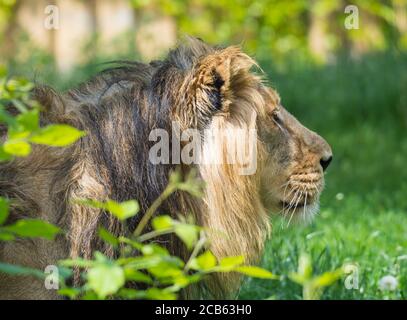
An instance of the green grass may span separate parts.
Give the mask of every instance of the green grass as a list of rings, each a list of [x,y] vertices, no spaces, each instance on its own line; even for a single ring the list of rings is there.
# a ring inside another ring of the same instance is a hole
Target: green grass
[[[273,218],[273,233],[266,246],[262,266],[284,277],[281,281],[247,280],[241,291],[240,299],[264,299],[270,297],[277,299],[302,299],[301,287],[288,279],[287,275],[297,269],[299,256],[302,251],[311,254],[315,275],[332,270],[348,262],[357,263],[359,274],[359,290],[347,290],[343,278],[324,292],[321,299],[377,299],[390,298],[407,299],[407,112],[407,56],[392,54],[366,56],[358,61],[340,61],[336,66],[288,71],[281,73],[271,71],[273,82],[281,94],[283,104],[305,124],[325,137],[333,148],[334,160],[327,173],[327,186],[321,200],[321,212],[309,226],[296,225],[286,228],[286,222]],[[385,275],[392,275],[399,279],[399,289],[392,293],[381,292],[378,288],[378,280]],[[343,193],[342,201],[337,195]]]
[[[358,266],[359,288],[350,290],[346,289],[343,279],[326,289],[321,299],[381,299],[389,295],[378,290],[378,280],[382,277],[389,274],[398,278],[400,285],[400,290],[391,295],[392,298],[407,298],[407,249],[407,216],[405,212],[392,210],[379,212],[373,208],[369,209],[358,196],[348,195],[341,201],[330,199],[331,205],[324,208],[311,226],[292,226],[287,229],[281,220],[275,221],[271,240],[267,243],[265,255],[261,265],[277,274],[285,277],[280,281],[269,281],[253,279],[248,279],[243,287],[240,295],[240,299],[263,299],[271,297],[275,299],[301,299],[302,290],[300,286],[290,281],[286,275],[297,270],[298,258],[301,252],[306,252],[311,255],[315,274],[336,269],[345,263],[352,263]]]

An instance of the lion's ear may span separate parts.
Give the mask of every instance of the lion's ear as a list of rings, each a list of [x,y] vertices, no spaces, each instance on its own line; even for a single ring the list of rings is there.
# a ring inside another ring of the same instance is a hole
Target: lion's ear
[[[235,95],[234,89],[239,88],[239,79],[246,76],[255,62],[237,47],[229,47],[224,49],[219,49],[203,55],[197,59],[184,81],[178,101],[174,110],[175,117],[186,127],[205,127],[216,113],[227,113]]]
[[[230,103],[233,96],[233,88],[232,84],[233,80],[239,73],[246,72],[250,69],[254,62],[251,58],[246,55],[237,47],[230,47],[220,50],[203,57],[197,62],[193,71],[193,77],[192,81],[193,85],[190,87],[192,90],[191,94],[195,96],[197,103],[203,104],[212,111],[226,111]]]

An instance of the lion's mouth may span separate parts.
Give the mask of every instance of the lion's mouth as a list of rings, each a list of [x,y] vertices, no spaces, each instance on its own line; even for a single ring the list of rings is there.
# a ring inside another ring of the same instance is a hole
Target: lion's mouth
[[[300,198],[296,197],[292,199],[288,200],[280,200],[278,203],[279,207],[279,213],[281,213],[284,218],[287,218],[289,226],[291,221],[298,221],[298,220],[302,221],[307,222],[311,221],[319,209],[319,205],[318,196],[309,197],[301,197]]]
[[[283,209],[287,209],[294,206],[294,204],[292,202],[280,201],[280,207]],[[303,203],[299,203],[295,204],[295,207],[298,208],[302,208],[307,205],[310,205],[311,203],[306,204],[305,202],[301,202]]]

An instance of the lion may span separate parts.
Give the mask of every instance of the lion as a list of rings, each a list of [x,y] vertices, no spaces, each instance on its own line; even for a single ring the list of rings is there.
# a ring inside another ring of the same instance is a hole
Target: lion
[[[41,124],[66,123],[87,132],[86,136],[68,148],[55,148],[36,145],[29,156],[0,164],[0,195],[11,199],[13,204],[8,223],[23,218],[42,218],[65,230],[65,234],[57,237],[53,242],[35,239],[21,239],[0,244],[0,261],[42,269],[49,265],[55,265],[60,259],[82,257],[91,259],[93,251],[98,250],[111,257],[115,255],[113,249],[102,242],[97,235],[98,226],[103,226],[115,235],[125,235],[128,230],[133,230],[149,206],[161,193],[168,183],[169,173],[179,166],[184,174],[194,169],[205,184],[204,198],[195,198],[185,192],[177,192],[159,209],[157,213],[192,215],[197,223],[209,230],[218,230],[210,238],[209,248],[218,259],[227,256],[244,255],[246,263],[258,263],[271,228],[270,213],[283,213],[289,218],[310,219],[318,210],[319,197],[324,186],[324,172],[333,158],[329,144],[322,137],[306,128],[282,106],[278,93],[267,85],[255,61],[236,46],[216,47],[207,44],[200,39],[190,38],[168,53],[165,59],[147,64],[136,62],[122,62],[109,68],[75,89],[60,93],[47,86],[36,86],[32,95],[44,108],[41,117]],[[235,163],[206,163],[154,164],[149,161],[149,151],[154,143],[148,139],[152,129],[161,128],[171,131],[172,122],[177,122],[182,130],[192,128],[201,133],[203,155],[210,153],[224,154],[233,137],[229,134],[210,139],[204,135],[205,129],[232,130],[244,127],[255,129],[256,169],[253,174],[240,174],[241,167]],[[35,279],[0,274],[0,298],[17,299],[58,299],[54,290],[45,290],[43,282]],[[186,290],[181,298],[219,298],[234,297],[240,285],[240,277],[232,273],[216,275],[208,279],[195,290]],[[126,229],[112,216],[102,210],[81,206],[74,199],[117,200],[138,199],[142,212],[130,220]],[[174,237],[164,242],[171,254],[186,258],[187,252],[183,244]]]

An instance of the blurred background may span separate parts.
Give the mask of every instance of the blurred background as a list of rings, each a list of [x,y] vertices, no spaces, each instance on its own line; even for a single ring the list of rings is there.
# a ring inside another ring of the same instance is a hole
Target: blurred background
[[[259,62],[270,82],[280,93],[283,105],[306,125],[326,138],[333,148],[334,160],[327,174],[327,187],[321,201],[321,212],[312,225],[286,227],[286,222],[277,220],[262,265],[277,274],[286,274],[296,268],[299,252],[310,252],[316,273],[334,269],[346,261],[358,265],[359,287],[347,290],[341,282],[325,291],[323,298],[407,298],[407,35],[407,0],[355,1],[335,0],[269,0],[259,1],[237,0],[87,0],[0,0],[0,64],[4,64],[11,74],[22,76],[64,90],[84,81],[104,66],[99,63],[115,59],[126,59],[148,61],[162,57],[185,34],[193,35],[213,44],[238,44]],[[301,288],[283,279],[279,282],[248,280],[241,292],[241,298],[301,298]],[[389,274],[396,276],[400,284],[395,292],[379,291],[377,284],[381,277]]]
[[[271,0],[256,1],[240,0],[235,1],[227,0],[62,0],[0,0],[1,60],[18,63],[39,62],[34,59],[48,57],[60,71],[69,71],[76,65],[91,60],[99,56],[135,56],[147,60],[160,57],[184,34],[196,35],[209,42],[219,44],[241,44],[247,52],[259,59],[265,59],[280,65],[287,61],[299,63],[317,62],[321,63],[334,62],[338,54],[346,54],[356,57],[374,51],[398,50],[407,48],[407,35],[406,0],[369,1],[365,0],[346,1],[342,0],[293,0],[289,1]],[[346,20],[356,8],[357,20],[349,27]]]

